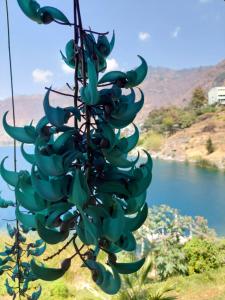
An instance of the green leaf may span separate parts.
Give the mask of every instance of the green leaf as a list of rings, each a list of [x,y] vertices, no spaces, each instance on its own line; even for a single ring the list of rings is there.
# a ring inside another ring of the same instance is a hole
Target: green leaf
[[[126,188],[125,185],[119,182],[111,181],[107,181],[102,184],[98,186],[98,191],[101,193],[105,193],[122,195],[129,196],[129,192]]]
[[[141,64],[137,69],[136,67],[135,71],[137,75],[137,77],[135,82],[135,86],[140,85],[138,84],[142,83],[145,78],[147,74],[148,68],[147,64],[143,57],[139,56],[138,56],[141,60]]]
[[[103,222],[102,226],[103,234],[107,239],[113,242],[114,242],[118,241],[124,229],[125,223],[124,213],[122,208],[119,203],[115,203],[113,207],[111,209],[111,216],[107,218],[104,219]]]
[[[113,83],[118,80],[122,79],[126,79],[126,74],[120,71],[112,71],[107,73],[99,80],[99,82],[97,83],[102,84],[107,82],[111,82]]]
[[[70,203],[74,203],[73,204],[82,208],[88,202],[90,193],[85,175],[83,174],[81,170],[76,169],[74,172],[74,176],[73,178],[71,194],[68,199]]]
[[[126,208],[126,213],[129,214],[133,214],[137,212],[144,204],[146,200],[147,193],[145,190],[145,192],[136,197],[128,197],[130,198],[126,199],[126,203],[128,204]]]
[[[16,232],[14,227],[11,226],[11,225],[7,223],[7,230],[10,237],[13,238],[15,234],[15,232]]]
[[[133,218],[129,217],[131,218],[126,217],[125,220],[125,224],[126,229],[133,232],[134,231],[135,231],[141,227],[145,221],[148,215],[148,206],[146,202],[144,206],[142,209],[138,211],[137,215]]]
[[[144,95],[142,91],[140,89],[141,95],[141,99],[137,102],[132,102],[133,94],[136,95],[132,92],[130,95],[124,96],[122,96],[118,105],[116,109],[113,110],[109,119],[109,123],[115,128],[121,129],[127,126],[131,123],[132,123],[136,116],[138,112],[142,109],[144,102]]]
[[[32,295],[31,294],[31,299],[29,300],[38,300],[40,297],[42,292],[42,288],[40,285],[38,289],[35,293],[34,291]]]
[[[140,167],[135,169],[134,174],[134,178],[128,183],[127,187],[132,197],[136,197],[142,194],[146,191],[150,184],[152,179],[152,160],[150,154],[145,151],[144,151],[146,154],[148,158],[146,163],[141,165]]]
[[[31,268],[33,273],[40,279],[47,281],[53,281],[58,279],[64,275],[69,268],[71,264],[67,264],[66,267],[56,268],[49,268],[36,264],[35,260],[33,259],[32,258],[30,265],[31,263]]]
[[[81,95],[82,101],[88,105],[94,105],[98,104],[100,98],[99,97],[98,89],[97,88],[98,82],[97,73],[95,67],[93,63],[89,58],[87,61],[88,73],[88,75],[89,81],[87,86],[86,87],[82,87],[80,93],[81,91]]]
[[[50,179],[49,181],[38,178],[34,170],[34,166],[32,167],[31,178],[32,184],[37,194],[42,198],[49,202],[56,202],[62,199],[65,195],[65,193],[63,189],[63,186],[65,186],[65,178],[64,180],[60,179]]]
[[[36,220],[34,215],[26,214],[21,212],[17,206],[16,211],[16,216],[18,220],[22,223],[24,227],[34,229],[38,228],[37,227]]]
[[[17,127],[12,126],[7,124],[6,117],[8,113],[9,112],[6,112],[3,117],[3,126],[6,133],[14,139],[20,142],[30,144],[34,144],[36,139],[36,134],[35,129],[33,126]]]
[[[63,156],[55,154],[49,155],[42,155],[36,147],[35,152],[36,163],[38,167],[42,172],[48,176],[59,176],[64,174],[65,172],[63,158]]]
[[[37,230],[40,237],[43,240],[47,243],[52,245],[57,244],[67,239],[68,235],[69,235],[69,231],[65,232],[61,232],[54,230],[46,228],[41,217],[39,216],[36,217],[37,223]]]
[[[3,270],[3,266],[7,264],[9,262],[13,262],[13,260],[9,255],[7,258],[3,259],[0,258],[0,264],[2,267]],[[6,267],[5,269],[7,269]]]
[[[27,256],[31,255],[34,256],[40,256],[45,252],[46,248],[46,244],[43,244],[45,245],[39,248],[33,249],[28,249],[27,252]]]
[[[13,201],[3,199],[1,196],[1,192],[0,194],[0,208],[8,208],[9,206],[13,207],[15,205]]]
[[[47,24],[52,20],[50,19],[60,21],[66,24],[70,24],[69,20],[67,18],[61,11],[56,8],[48,6],[43,6],[45,7],[40,8],[38,12],[38,16],[39,15],[41,19],[44,24],[46,23]]]
[[[141,99],[139,101],[135,102],[132,101],[130,104],[129,102],[132,96],[133,98],[133,93],[129,94],[131,95],[123,96],[122,96],[120,100],[124,99],[124,97],[128,98],[125,101],[127,102],[123,102],[123,101],[119,104],[119,108],[112,112],[111,117],[120,120],[127,120],[134,119],[139,111],[141,110],[144,104],[144,95],[142,91],[140,90],[141,95]],[[130,124],[132,122],[131,120]]]
[[[121,236],[119,241],[116,242],[116,245],[122,249],[126,251],[131,252],[135,250],[136,248],[136,241],[132,233],[128,231],[129,232],[124,232]]]
[[[97,44],[97,48],[98,50],[105,58],[110,54],[111,50],[110,44],[106,36],[104,35],[99,35],[98,37]]]
[[[134,124],[135,130],[134,134],[129,137],[123,137],[119,142],[117,145],[117,146],[123,153],[127,153],[134,149],[138,142],[139,138],[139,131],[138,129]]]
[[[55,223],[56,219],[67,212],[71,215],[70,211],[69,213],[68,211],[72,208],[72,204],[66,202],[62,202],[55,205],[52,205],[51,208],[48,209],[48,216],[45,224],[46,226],[52,228],[50,227],[55,227]],[[43,214],[43,212],[40,213]]]
[[[102,284],[104,277],[104,275],[106,271],[105,267],[100,263],[93,260],[90,260],[90,259],[86,261],[86,263],[91,270],[93,271],[97,271],[97,272],[94,276],[93,274],[93,279],[97,285],[98,285]]]
[[[129,274],[137,272],[143,265],[145,262],[145,258],[143,258],[140,260],[135,262],[127,263],[111,263],[117,271],[118,273],[123,274]]]
[[[121,280],[119,275],[115,268],[113,266],[112,269],[113,273],[112,273],[105,268],[101,263],[91,260],[87,260],[86,262],[89,267],[93,272],[93,276],[92,277],[96,284],[106,293],[110,295],[112,295],[116,294],[119,290],[121,286]]]
[[[10,185],[15,187],[17,185],[19,178],[19,174],[17,172],[13,171],[9,171],[5,169],[4,164],[5,160],[9,157],[5,157],[2,161],[0,167],[0,173],[4,181]]]
[[[33,245],[33,248],[39,247],[45,242],[41,239],[38,240],[37,239]]]
[[[7,292],[10,296],[14,296],[14,292],[13,288],[9,285],[8,279],[5,280],[5,285]]]
[[[40,6],[36,1],[32,0],[17,0],[20,7],[23,12],[27,17],[36,22],[40,24],[48,24],[50,23],[54,20],[60,21],[66,24],[69,24],[69,21],[65,15],[59,10],[53,7],[46,6],[41,8],[40,7]]]
[[[37,13],[37,12],[40,7],[40,6],[36,1],[32,0],[17,0],[18,3],[21,9],[25,15],[34,21],[38,22],[39,24],[40,20],[40,19]]]
[[[121,287],[121,280],[119,275],[115,268],[112,267],[113,275],[110,271],[106,271],[104,274],[103,282],[98,286],[106,293],[110,295],[114,295],[117,294]]]
[[[88,218],[81,209],[79,210],[82,218],[82,222],[77,226],[77,233],[81,241],[87,245],[98,245],[99,231],[95,224],[90,222],[90,221]]]
[[[109,151],[106,150],[102,152],[104,153],[106,159],[110,162],[113,166],[121,168],[128,168],[132,167],[136,164],[139,159],[139,153],[135,160],[128,159],[128,158],[127,154],[122,153],[121,151],[116,148]]]
[[[34,164],[35,162],[35,156],[34,154],[30,154],[25,151],[24,147],[24,143],[22,143],[21,146],[21,152],[24,159],[31,164]]]
[[[74,133],[75,133],[74,129],[70,130],[69,130],[63,133],[58,137],[57,138],[52,146],[54,151],[55,152],[57,153],[58,152],[66,150],[65,148],[67,144],[71,139]]]
[[[33,189],[31,185],[25,184],[21,184],[21,183],[15,187],[15,195],[18,202],[21,206],[28,210],[32,212],[37,212],[43,210],[46,206],[45,201],[36,194]]]
[[[50,88],[45,95],[43,105],[45,113],[46,116],[49,122],[50,123],[55,126],[57,127],[61,127],[66,123],[67,123],[71,115],[71,111],[75,110],[73,109],[75,108],[63,108],[59,107],[53,108],[55,107],[50,106],[49,100],[49,96],[51,91]]]

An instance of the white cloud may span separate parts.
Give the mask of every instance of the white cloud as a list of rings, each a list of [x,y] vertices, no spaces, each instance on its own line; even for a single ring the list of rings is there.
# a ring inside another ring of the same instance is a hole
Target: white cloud
[[[178,25],[173,32],[171,34],[172,38],[177,38],[180,33],[181,29],[180,25],[179,27]]]
[[[150,34],[147,32],[140,32],[139,34],[139,38],[141,41],[145,41],[149,39],[150,38]]]
[[[49,70],[43,70],[36,68],[38,69],[33,70],[32,74],[33,80],[35,83],[39,83],[43,82],[44,83],[48,83],[53,76],[53,73]]]
[[[111,59],[107,59],[107,70],[105,71],[109,72],[112,71],[117,70],[119,69],[119,65],[116,59],[114,58],[109,58]]]
[[[62,69],[64,73],[69,74],[74,74],[74,69],[70,68],[64,61],[61,61],[61,69]]]

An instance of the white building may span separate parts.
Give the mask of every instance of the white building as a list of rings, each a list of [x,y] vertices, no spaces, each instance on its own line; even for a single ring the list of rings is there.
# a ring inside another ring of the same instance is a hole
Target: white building
[[[208,93],[208,103],[209,105],[216,104],[221,104],[225,105],[225,87],[215,87],[211,89]]]

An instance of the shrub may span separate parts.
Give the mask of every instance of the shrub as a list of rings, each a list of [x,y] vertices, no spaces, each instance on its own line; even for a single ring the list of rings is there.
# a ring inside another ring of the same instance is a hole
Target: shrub
[[[197,238],[192,238],[191,240],[186,243],[183,249],[186,256],[187,261],[188,265],[188,271],[189,275],[195,273],[202,273],[211,269],[214,269],[219,267],[220,263],[219,254],[219,250],[215,243],[215,242],[209,240]]]
[[[67,299],[69,296],[69,290],[65,283],[61,282],[58,282],[54,284],[51,290],[51,296],[55,296],[59,297],[57,299],[61,298],[63,299]]]
[[[211,139],[212,138],[208,138],[207,142],[206,143],[206,147],[208,154],[210,154],[214,152],[215,150],[215,148]]]
[[[155,251],[155,257],[156,255],[155,261],[157,273],[159,275],[160,279],[160,280],[164,280],[172,276],[181,274],[182,275],[188,274],[187,273],[187,267],[186,258],[184,253],[182,249],[182,245],[177,242],[167,239],[158,247],[158,251]]]
[[[206,159],[204,159],[200,157],[193,158],[195,159],[196,166],[200,167],[201,168],[207,168],[213,170],[218,170],[218,167],[214,164],[208,160]]]
[[[164,142],[164,138],[161,134],[154,132],[148,132],[141,135],[138,145],[144,147],[146,149],[155,151],[159,151]]]

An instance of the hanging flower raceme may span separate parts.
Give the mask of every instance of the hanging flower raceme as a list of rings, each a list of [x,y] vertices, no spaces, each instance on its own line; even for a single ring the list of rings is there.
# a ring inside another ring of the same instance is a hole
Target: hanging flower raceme
[[[38,300],[41,295],[42,289],[40,286],[32,284],[33,286],[31,290],[30,284],[36,281],[38,278],[31,269],[31,265],[29,261],[29,256],[36,257],[41,256],[45,252],[46,248],[46,243],[42,240],[37,240],[33,242],[27,243],[26,235],[27,231],[23,225],[20,227],[15,226],[8,223],[7,226],[7,231],[10,238],[10,241],[0,254],[0,276],[6,275],[5,284],[4,283],[7,293],[15,300],[17,296],[21,296],[25,299]],[[16,207],[14,201],[5,200],[0,196],[0,208]],[[2,163],[1,169],[1,173],[7,181],[6,182],[13,186],[13,181],[9,180],[11,175],[13,179],[12,173],[10,174],[5,170]],[[25,195],[25,199],[26,197],[29,195]]]
[[[28,230],[35,230],[44,242],[56,246],[62,242],[66,245],[62,249],[71,244],[74,248],[74,255],[64,260],[57,269],[40,264],[33,259],[30,264],[32,272],[39,278],[45,280],[55,280],[63,276],[70,266],[73,258],[78,254],[82,262],[82,267],[88,268],[91,272],[94,281],[106,294],[116,294],[121,286],[120,274],[128,274],[138,271],[144,263],[145,259],[130,263],[117,262],[117,254],[123,251],[133,251],[137,248],[134,233],[145,222],[148,212],[148,207],[146,201],[146,191],[151,183],[152,173],[152,161],[150,155],[145,151],[146,160],[139,162],[139,154],[135,157],[130,157],[129,152],[133,150],[138,143],[139,135],[138,129],[133,123],[136,116],[143,106],[144,102],[143,92],[139,89],[140,99],[136,101],[136,93],[135,88],[145,79],[147,72],[147,64],[141,56],[141,65],[137,68],[128,72],[115,71],[106,73],[99,80],[99,73],[105,70],[107,66],[106,59],[113,49],[115,38],[114,33],[110,43],[105,34],[83,29],[80,14],[79,1],[75,0],[76,21],[74,25],[76,38],[68,42],[63,60],[71,67],[75,69],[74,106],[66,107],[54,107],[50,104],[52,88],[48,88],[43,104],[45,114],[35,126],[31,124],[23,127],[13,127],[7,122],[7,112],[3,119],[4,130],[13,138],[22,143],[21,150],[24,159],[31,164],[31,172],[26,171],[14,172],[6,169],[3,160],[0,171],[3,178],[6,182],[14,186],[18,200],[16,211],[17,220]],[[47,12],[54,19],[67,23],[55,9],[44,8],[41,10],[35,1],[18,0],[20,7],[27,16],[40,23],[40,11]],[[131,124],[134,130],[127,136],[121,130]],[[105,263],[99,261],[99,254],[102,250],[108,257]],[[33,144],[33,153],[27,153],[26,144]],[[82,247],[78,247],[78,241],[82,243]],[[21,209],[26,208],[26,213]]]

